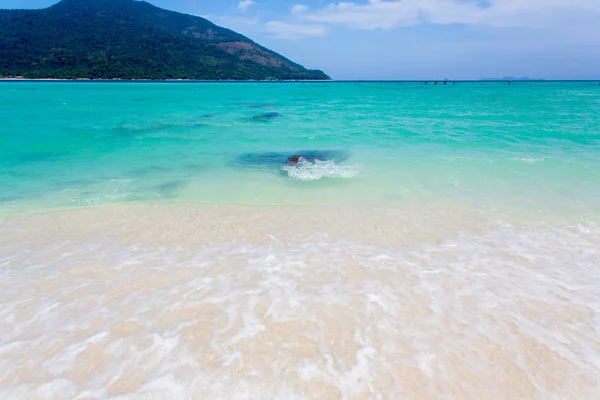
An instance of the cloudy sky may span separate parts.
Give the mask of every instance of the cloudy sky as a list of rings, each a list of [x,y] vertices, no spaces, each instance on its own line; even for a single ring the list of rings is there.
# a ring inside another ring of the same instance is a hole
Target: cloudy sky
[[[307,67],[323,69],[335,79],[473,79],[508,76],[553,79],[600,79],[600,0],[349,0],[341,2],[324,0],[148,0],[156,6],[205,17],[218,24],[237,31]],[[0,8],[39,8],[51,5],[58,0],[0,0]]]

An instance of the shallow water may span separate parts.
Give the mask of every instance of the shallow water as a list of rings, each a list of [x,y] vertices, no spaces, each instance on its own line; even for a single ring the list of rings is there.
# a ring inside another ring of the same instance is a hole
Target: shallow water
[[[582,83],[461,83],[451,86],[404,83],[249,84],[0,83],[0,297],[0,397],[11,399],[272,399],[595,399],[600,397],[600,99],[597,85]]]
[[[600,92],[594,83],[521,83],[509,86],[502,83],[460,83],[454,86],[435,86],[418,83],[290,83],[190,84],[122,83],[45,83],[0,83],[0,112],[1,126],[0,157],[3,185],[0,201],[5,212],[133,201],[172,200],[224,204],[392,204],[415,201],[435,202],[439,198],[468,202],[487,207],[523,207],[530,202],[542,205],[549,214],[565,209],[598,208],[600,201]],[[339,155],[317,165],[302,165],[282,173],[287,157],[310,152]],[[249,154],[280,154],[283,161],[262,165],[239,161]],[[526,212],[539,212],[537,205]]]

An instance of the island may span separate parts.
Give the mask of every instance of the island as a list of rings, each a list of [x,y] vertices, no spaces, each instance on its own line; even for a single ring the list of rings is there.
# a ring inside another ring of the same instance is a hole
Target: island
[[[322,71],[308,69],[260,45],[243,35],[216,25],[204,18],[161,9],[143,1],[125,0],[63,0],[49,8],[34,10],[0,10],[0,77],[17,77],[27,79],[57,79],[190,80],[327,80],[331,78]]]

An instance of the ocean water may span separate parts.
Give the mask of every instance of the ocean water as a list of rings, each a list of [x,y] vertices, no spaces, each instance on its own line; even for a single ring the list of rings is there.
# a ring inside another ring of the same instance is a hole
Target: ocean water
[[[0,365],[0,397],[10,399],[502,399],[600,399],[600,98],[600,87],[594,82],[458,82],[454,85],[382,82],[256,83],[125,83],[1,82],[0,87]]]
[[[226,204],[394,204],[400,202],[448,200],[490,206],[531,204],[534,210],[554,204],[569,210],[598,205],[600,201],[600,93],[595,83],[462,83],[447,86],[416,83],[245,83],[241,84],[201,83],[197,84],[113,83],[3,83],[0,87],[2,202],[3,209],[66,207],[132,201],[168,200]],[[328,159],[281,169],[288,156],[308,152],[332,152]]]

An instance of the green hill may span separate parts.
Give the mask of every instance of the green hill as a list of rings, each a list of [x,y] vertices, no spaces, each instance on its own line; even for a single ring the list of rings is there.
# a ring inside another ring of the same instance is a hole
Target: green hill
[[[330,79],[323,71],[309,70],[261,46],[244,36],[216,25],[203,18],[161,9],[145,2],[130,0],[63,0],[54,6],[39,10],[0,10],[0,76],[22,76],[29,78],[151,79],[246,80]]]

